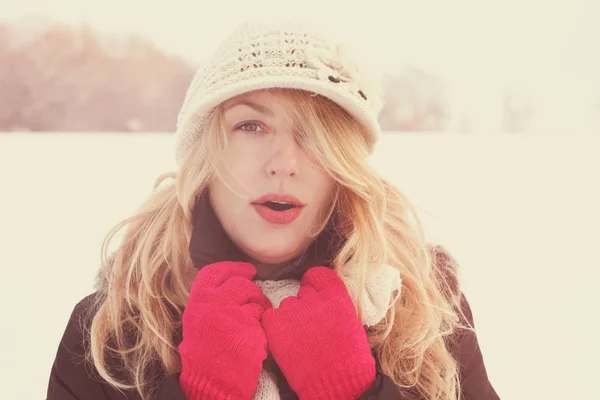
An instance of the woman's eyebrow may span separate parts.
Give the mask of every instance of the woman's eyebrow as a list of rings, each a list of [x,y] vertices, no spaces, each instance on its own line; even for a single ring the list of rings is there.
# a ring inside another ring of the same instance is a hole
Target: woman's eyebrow
[[[263,105],[247,100],[242,100],[235,102],[227,106],[224,111],[226,111],[236,106],[242,106],[240,105],[246,106],[260,113],[264,114],[268,116],[273,117],[274,115],[273,111],[269,108]]]

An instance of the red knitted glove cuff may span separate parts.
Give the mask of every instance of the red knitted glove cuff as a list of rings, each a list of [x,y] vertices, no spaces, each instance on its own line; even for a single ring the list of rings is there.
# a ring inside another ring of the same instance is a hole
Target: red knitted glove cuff
[[[367,362],[355,365],[352,371],[343,370],[330,376],[318,376],[307,382],[303,388],[299,388],[298,392],[300,399],[305,400],[324,399],[322,400],[353,400],[357,399],[368,389],[372,386],[376,376],[375,360],[372,358]]]
[[[188,371],[180,375],[179,382],[183,392],[188,400],[230,400],[251,399],[254,392],[241,394],[238,387],[230,387],[224,382],[216,378],[210,374],[201,373],[194,371]]]

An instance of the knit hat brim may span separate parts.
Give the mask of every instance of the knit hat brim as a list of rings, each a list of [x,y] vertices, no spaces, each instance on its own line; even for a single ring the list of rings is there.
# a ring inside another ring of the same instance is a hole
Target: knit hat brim
[[[368,133],[369,153],[373,150],[374,145],[380,132],[380,128],[378,123],[365,108],[364,103],[353,97],[343,95],[329,83],[311,78],[297,77],[290,79],[289,75],[271,76],[254,78],[239,82],[235,85],[226,85],[205,97],[197,100],[196,104],[190,104],[188,114],[182,120],[182,124],[177,127],[178,140],[175,148],[177,163],[182,164],[185,155],[192,146],[201,130],[204,123],[212,111],[221,103],[241,94],[264,89],[278,88],[303,90],[324,96],[336,103],[345,110],[361,124],[365,127]]]

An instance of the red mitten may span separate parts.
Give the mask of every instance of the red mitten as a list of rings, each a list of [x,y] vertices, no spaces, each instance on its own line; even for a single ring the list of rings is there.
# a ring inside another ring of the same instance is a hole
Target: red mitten
[[[257,272],[252,264],[237,262],[221,262],[203,267],[196,276],[182,320],[183,330],[183,340],[179,346],[179,350],[182,362],[182,370],[179,383],[188,400],[210,399],[215,400],[252,399],[256,389],[263,362],[267,356],[267,345],[266,336],[260,322],[264,310],[271,307],[271,303],[258,286],[251,280]]]
[[[320,399],[355,400],[374,383],[376,375],[376,367],[367,338],[366,332],[358,318],[352,301],[345,286],[335,271],[325,267],[313,267],[304,274],[297,297],[289,297],[282,302],[279,308],[265,311],[262,321],[268,340],[269,348],[293,390],[304,400]]]

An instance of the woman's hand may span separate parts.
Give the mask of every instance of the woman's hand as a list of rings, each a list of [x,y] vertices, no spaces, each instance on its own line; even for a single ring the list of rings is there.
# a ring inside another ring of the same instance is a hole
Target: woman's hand
[[[313,267],[305,273],[297,296],[285,299],[277,309],[271,308],[264,313],[262,322],[267,335],[269,348],[292,388],[303,400],[322,399],[355,400],[374,383],[376,375],[376,367],[367,338],[366,332],[356,314],[355,308],[346,288],[336,272],[326,267]]]
[[[199,271],[195,279],[182,320],[183,328],[183,340],[179,346],[179,350],[182,362],[182,370],[179,381],[188,400],[251,399],[255,392],[262,365],[267,356],[267,339],[260,321],[265,309],[271,308],[271,303],[258,286],[251,280],[257,272],[252,264],[237,262],[222,262],[206,266]]]

